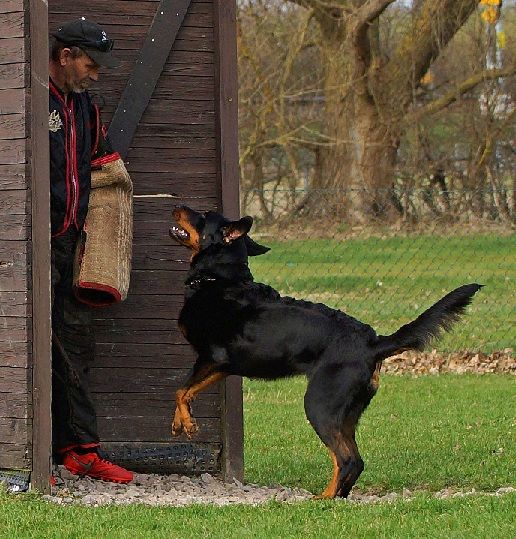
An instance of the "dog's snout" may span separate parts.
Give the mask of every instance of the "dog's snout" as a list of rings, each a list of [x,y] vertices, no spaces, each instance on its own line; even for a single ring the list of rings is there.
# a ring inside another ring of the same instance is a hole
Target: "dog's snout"
[[[184,206],[179,206],[175,208],[174,208],[172,212],[173,218],[177,220],[178,219],[180,218],[185,208]]]

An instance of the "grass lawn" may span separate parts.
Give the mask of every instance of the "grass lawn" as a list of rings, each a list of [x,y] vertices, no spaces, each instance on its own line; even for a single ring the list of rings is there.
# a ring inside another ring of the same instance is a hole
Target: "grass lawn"
[[[283,293],[305,299],[322,302],[339,309],[373,326],[378,333],[389,334],[417,316],[446,293],[461,284],[476,282],[487,286],[475,297],[468,314],[436,347],[442,351],[453,351],[465,349],[489,352],[515,346],[516,338],[516,243],[513,236],[477,235],[443,237],[437,235],[340,240],[324,239],[307,239],[285,242],[269,241],[267,237],[259,240],[273,249],[268,253],[251,259],[251,264],[256,280],[272,285]]]
[[[27,538],[183,538],[290,538],[299,537],[332,538],[341,537],[364,538],[495,538],[515,536],[516,494],[495,497],[483,495],[463,498],[434,499],[429,492],[419,492],[414,499],[368,505],[357,505],[339,501],[312,501],[289,505],[273,503],[258,507],[240,506],[221,507],[199,506],[183,508],[131,506],[94,508],[48,504],[35,495],[0,496],[0,537]],[[516,456],[514,406],[514,378],[508,375],[418,377],[382,376],[379,392],[362,420],[358,440],[367,467],[356,487],[371,491],[400,491],[404,488],[434,491],[446,486],[491,491],[503,486],[514,485],[514,464]],[[246,434],[245,443],[247,481],[267,484],[278,483],[306,488],[317,493],[323,488],[331,472],[329,457],[303,416],[302,399],[305,384],[302,378],[275,382],[245,381]]]
[[[483,496],[458,499],[438,500],[425,495],[418,496],[415,500],[373,505],[352,505],[345,502],[305,502],[294,505],[273,503],[257,508],[246,506],[221,507],[197,506],[186,508],[149,508],[141,506],[88,508],[55,506],[30,497],[18,501],[6,500],[0,495],[0,537],[17,539],[34,538],[71,539],[98,538],[115,539],[119,538],[186,539],[192,538],[237,539],[243,538],[270,539],[306,538],[333,539],[342,537],[403,539],[410,538],[463,538],[494,539],[514,537],[515,532],[514,517],[516,506],[516,494],[497,498]]]
[[[356,486],[362,490],[385,491],[425,488],[435,492],[445,487],[469,488],[474,487],[480,490],[493,490],[502,486],[513,485],[516,479],[516,379],[509,375],[443,375],[415,378],[404,376],[381,376],[379,391],[362,417],[357,434],[357,442],[366,467]],[[244,388],[246,480],[252,483],[276,483],[304,488],[315,493],[322,491],[330,477],[332,469],[328,453],[305,418],[302,399],[307,382],[300,378],[272,382],[246,381]]]
[[[361,505],[338,501],[312,501],[289,505],[272,503],[262,506],[195,506],[184,508],[131,506],[90,507],[49,505],[35,494],[12,496],[0,493],[0,538],[182,538],[341,538],[496,538],[516,536],[516,494],[436,499],[431,493],[447,487],[490,492],[515,483],[515,378],[508,375],[446,375],[417,378],[382,376],[380,390],[361,421],[357,439],[366,467],[356,488],[376,492],[400,491],[405,488],[417,492],[413,500]],[[438,346],[442,350],[479,349],[487,352],[513,346],[516,337],[514,286],[516,251],[513,237],[478,235],[459,237],[418,236],[359,240],[306,240],[281,243],[262,241],[274,248],[269,254],[251,260],[255,277],[288,294],[338,307],[374,326],[379,333],[389,333],[416,316],[451,289],[463,283],[478,282],[487,285],[474,300],[468,314]],[[323,489],[332,473],[328,454],[305,419],[303,408],[304,378],[270,382],[246,381],[244,387],[246,480],[253,483],[298,486],[317,493]]]

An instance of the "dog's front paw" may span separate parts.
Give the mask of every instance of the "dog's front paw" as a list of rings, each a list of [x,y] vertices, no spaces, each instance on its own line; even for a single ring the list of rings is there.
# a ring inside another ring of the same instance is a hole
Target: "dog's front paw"
[[[186,435],[190,440],[192,437],[199,429],[195,419],[191,416],[188,420],[183,423],[183,429]]]
[[[179,408],[176,408],[174,416],[172,423],[172,436],[178,436],[182,433],[183,429],[183,425],[181,420],[181,416],[179,410]]]

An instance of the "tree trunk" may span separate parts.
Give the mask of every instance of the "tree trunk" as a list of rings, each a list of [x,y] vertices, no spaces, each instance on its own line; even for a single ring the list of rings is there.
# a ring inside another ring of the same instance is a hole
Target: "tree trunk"
[[[314,189],[309,206],[312,212],[335,214],[349,222],[362,222],[377,218],[390,221],[398,214],[393,203],[393,183],[398,141],[392,141],[388,128],[380,119],[378,106],[361,87],[364,83],[353,78],[352,67],[349,57],[349,46],[344,39],[337,40],[327,37],[320,51],[324,54],[323,63],[326,67],[324,85],[325,144],[319,149],[319,157],[313,183]]]

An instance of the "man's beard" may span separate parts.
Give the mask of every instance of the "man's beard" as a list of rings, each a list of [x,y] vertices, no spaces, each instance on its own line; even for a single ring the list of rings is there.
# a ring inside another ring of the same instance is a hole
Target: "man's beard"
[[[75,93],[82,93],[89,89],[90,84],[90,80],[89,79],[85,79],[81,81],[71,80],[68,83],[69,90]]]

